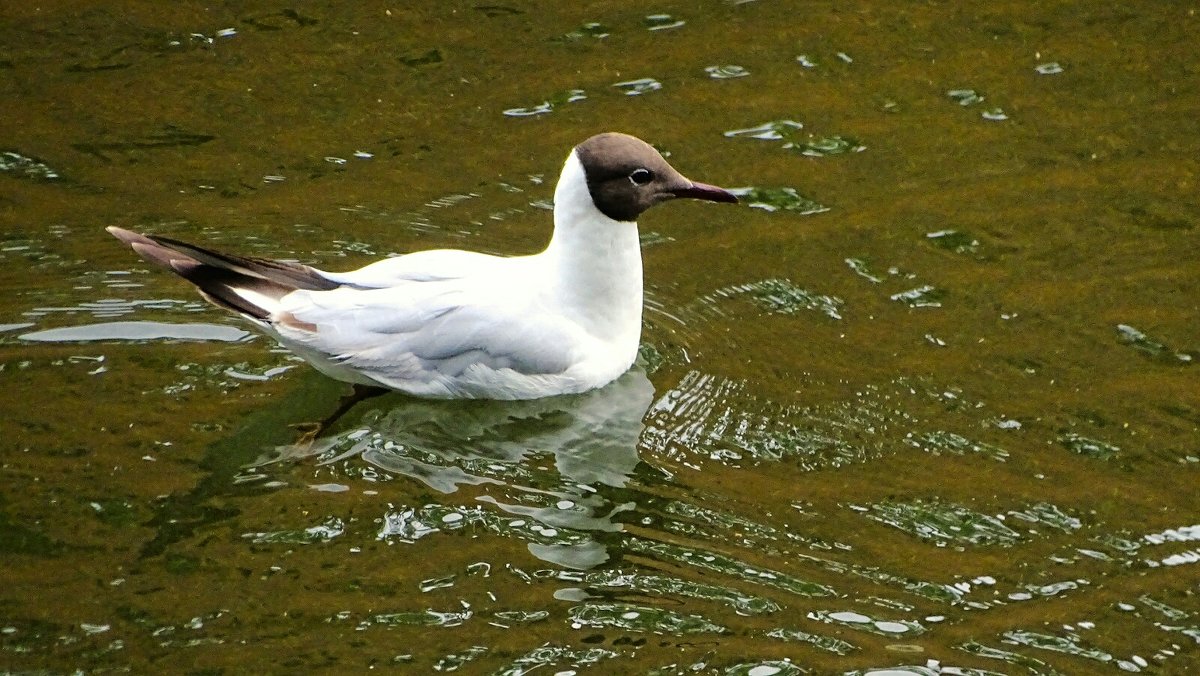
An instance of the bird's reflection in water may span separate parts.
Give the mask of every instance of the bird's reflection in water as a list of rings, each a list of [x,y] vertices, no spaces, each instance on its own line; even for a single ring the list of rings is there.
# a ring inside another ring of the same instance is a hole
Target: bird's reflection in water
[[[413,506],[387,515],[381,536],[412,540],[433,531],[470,525],[528,540],[531,553],[545,561],[572,568],[590,568],[608,559],[602,535],[622,530],[613,516],[635,507],[624,488],[639,465],[638,445],[645,414],[653,401],[654,388],[642,370],[636,368],[609,385],[583,394],[513,402],[481,401],[427,401],[388,395],[357,408],[342,424],[349,427],[304,446],[283,446],[252,464],[260,471],[273,463],[315,457],[322,466],[339,468],[348,477],[366,481],[389,477],[413,478],[442,493],[452,494],[464,486],[476,486],[478,506],[464,509],[438,505]],[[553,469],[545,460],[553,458]]]

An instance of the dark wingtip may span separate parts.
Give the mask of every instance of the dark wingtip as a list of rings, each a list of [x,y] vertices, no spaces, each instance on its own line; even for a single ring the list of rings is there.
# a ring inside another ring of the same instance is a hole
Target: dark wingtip
[[[169,260],[169,268],[181,276],[187,279],[198,270],[202,267],[202,264],[194,260],[188,259],[173,258]]]
[[[141,234],[115,226],[108,226],[105,230],[119,240],[129,245],[140,244],[147,245],[154,244],[153,240]]]
[[[175,264],[185,261],[197,264],[193,259],[184,259],[183,255],[147,239],[145,241],[139,240],[128,242],[133,250],[145,260],[159,266],[183,275],[183,271]]]

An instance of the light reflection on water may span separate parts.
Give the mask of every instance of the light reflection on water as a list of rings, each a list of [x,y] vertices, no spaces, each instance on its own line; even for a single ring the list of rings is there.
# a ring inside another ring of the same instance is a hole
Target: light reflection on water
[[[583,395],[498,404],[493,402],[429,402],[404,400],[393,408],[372,410],[350,430],[303,446],[283,446],[253,463],[239,479],[271,481],[272,464],[315,459],[322,477],[372,483],[408,477],[442,493],[454,493],[464,486],[485,486],[489,491],[474,498],[485,506],[455,508],[437,504],[397,506],[384,515],[378,539],[412,543],[431,534],[448,530],[479,529],[528,541],[530,552],[542,560],[571,568],[592,568],[610,559],[603,544],[587,534],[592,531],[614,532],[622,529],[613,519],[633,506],[608,496],[627,485],[639,462],[638,449],[643,417],[652,400],[653,388],[643,372],[635,369],[607,387]],[[543,463],[553,461],[553,471]]]
[[[18,335],[19,340],[36,342],[69,343],[122,340],[131,341],[161,340],[165,339],[231,342],[241,342],[252,335],[247,331],[233,327],[202,323],[191,323],[187,324],[141,321],[121,322],[107,322],[42,330]]]

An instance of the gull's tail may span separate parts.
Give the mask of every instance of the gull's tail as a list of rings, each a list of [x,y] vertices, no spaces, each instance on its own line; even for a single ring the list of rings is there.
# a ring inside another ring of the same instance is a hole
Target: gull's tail
[[[260,321],[270,321],[280,298],[296,290],[331,290],[341,285],[327,278],[319,271],[306,265],[220,253],[166,237],[144,235],[113,226],[106,229],[110,234],[128,245],[144,259],[174,272],[196,286],[205,298],[216,305]]]

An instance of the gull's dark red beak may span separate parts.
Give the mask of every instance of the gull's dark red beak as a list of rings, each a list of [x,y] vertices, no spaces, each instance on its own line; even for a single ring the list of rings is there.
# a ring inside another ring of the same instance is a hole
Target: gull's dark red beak
[[[691,182],[686,186],[672,189],[671,192],[675,197],[690,198],[715,202],[732,203],[738,202],[738,198],[732,193],[722,188],[715,186],[697,182]]]

